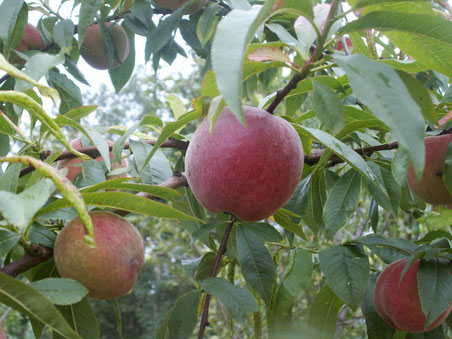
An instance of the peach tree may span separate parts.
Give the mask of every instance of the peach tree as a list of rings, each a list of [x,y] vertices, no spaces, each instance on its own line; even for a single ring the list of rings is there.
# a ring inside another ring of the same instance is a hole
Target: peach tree
[[[149,220],[140,230],[142,236],[162,221],[183,232],[191,241],[181,262],[193,289],[181,296],[153,334],[154,338],[227,337],[282,338],[335,338],[342,334],[373,338],[449,338],[452,332],[452,260],[452,86],[452,7],[447,0],[113,0],[49,1],[3,0],[0,4],[0,200],[0,302],[28,318],[36,338],[52,334],[58,338],[98,338],[101,334],[90,298],[113,299],[129,293],[138,274],[154,252],[128,220]],[[156,72],[180,58],[194,58],[203,79],[196,97],[167,96],[167,114],[148,112],[129,126],[92,126],[97,106],[84,104],[82,90],[91,67],[103,70],[101,81],[110,81],[118,95],[131,79],[138,57],[144,57],[145,66]],[[81,67],[80,57],[90,65]]]

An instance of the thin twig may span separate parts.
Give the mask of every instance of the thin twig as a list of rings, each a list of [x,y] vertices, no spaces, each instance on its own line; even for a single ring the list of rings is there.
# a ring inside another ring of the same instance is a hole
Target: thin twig
[[[188,146],[188,142],[186,142],[175,139],[170,138],[164,142],[160,147],[165,148],[174,148],[184,150],[186,150]],[[100,152],[98,150],[95,146],[89,146],[91,147],[86,147],[78,149],[78,151],[89,156],[94,159],[100,156]],[[59,157],[54,161],[57,161],[75,158],[78,157],[69,151],[63,151]],[[29,166],[24,168],[20,172],[20,177],[21,177],[35,170],[33,166]],[[142,142],[155,146],[156,140],[142,140]],[[124,148],[129,150],[130,146],[129,142],[126,142]],[[47,157],[51,155],[51,152],[47,152],[46,155]],[[109,146],[109,151],[112,151],[113,146]]]
[[[230,233],[234,224],[236,220],[235,216],[231,215],[230,221],[226,229],[216,256],[213,268],[210,277],[213,278],[216,276],[219,264],[222,256],[226,251],[226,247]],[[204,303],[203,311],[199,330],[198,339],[202,339],[204,335],[205,329],[209,324],[208,319],[208,315],[211,296],[210,294],[207,294]]]
[[[311,57],[308,61],[304,63],[299,73],[296,73],[285,87],[281,90],[277,91],[275,98],[267,109],[268,113],[272,114],[276,108],[288,94],[292,90],[296,88],[298,83],[306,78],[308,75],[315,62],[321,58],[324,47],[324,43],[328,32],[331,27],[332,21],[332,17],[338,5],[338,0],[333,0],[331,4],[330,8],[322,34],[318,39],[318,41],[314,51]]]

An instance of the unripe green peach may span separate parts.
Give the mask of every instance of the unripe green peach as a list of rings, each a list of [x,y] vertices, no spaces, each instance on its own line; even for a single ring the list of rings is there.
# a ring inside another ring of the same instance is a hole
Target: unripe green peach
[[[411,165],[407,177],[407,181],[408,185],[414,194],[422,200],[433,205],[452,205],[452,196],[444,184],[442,178],[442,174],[444,170],[447,149],[450,143],[452,143],[452,133],[440,136],[434,136],[425,138],[425,167],[421,179],[417,181],[412,167]]]
[[[167,8],[174,10],[176,10],[181,7],[185,5],[189,0],[155,0],[153,1],[162,7]],[[206,5],[207,1],[208,0],[198,0],[198,1],[189,6],[184,10],[184,14],[193,14],[199,11]]]
[[[198,201],[207,209],[213,212],[229,212],[242,219],[250,222],[259,220],[269,217],[285,204],[292,195],[298,184],[301,176],[303,165],[303,150],[299,135],[288,121],[257,108],[244,106],[244,111],[247,127],[240,124],[229,108],[225,108],[217,120],[214,131],[211,135],[207,118],[200,124],[192,138],[186,153],[185,168],[188,183]]]
[[[452,309],[452,305],[445,311],[426,329],[424,329],[426,318],[422,308],[418,292],[417,275],[420,260],[416,260],[410,267],[404,275],[400,283],[400,277],[406,263],[407,259],[401,259],[394,262],[385,268],[379,276],[374,287],[374,305],[377,312],[383,320],[395,329],[412,333],[421,333],[429,331],[439,326],[447,317]]]
[[[108,55],[105,46],[105,39],[103,35],[99,24],[95,24],[90,26],[86,34],[85,39],[80,50],[80,53],[87,63],[94,68],[101,70],[109,69],[110,65]],[[119,59],[122,63],[126,59],[129,53],[129,40],[125,31],[120,25],[114,24],[111,29],[113,40],[116,47]],[[114,61],[112,67],[113,69],[119,67],[120,64],[116,61]],[[111,26],[110,22],[106,23],[107,29]]]
[[[142,269],[144,261],[144,248],[142,238],[136,228],[125,219],[113,213],[96,211],[90,213],[94,227],[94,237],[96,244],[96,248],[89,248],[83,239],[86,234],[85,227],[78,217],[69,222],[58,235],[54,247],[54,256],[57,269],[62,277],[77,280],[89,290],[89,297],[104,299],[115,299],[127,293],[133,288],[138,274]]]
[[[42,41],[38,31],[37,30],[34,26],[28,23],[26,26],[24,34],[17,48],[17,51],[22,52],[29,50],[38,50],[42,48]]]
[[[60,160],[57,165],[57,169],[61,169],[66,168],[67,170],[66,177],[72,182],[82,170],[82,160],[79,158],[71,158],[73,159]],[[122,159],[121,164],[116,161],[111,164],[111,169],[123,168],[127,168],[127,163],[126,159]],[[78,150],[82,148],[81,138],[76,138],[71,142],[71,146],[75,149]],[[121,177],[126,177],[128,173],[126,173],[111,176],[109,176],[108,179],[120,178]],[[109,140],[105,140],[109,146],[113,146],[113,142]],[[97,157],[95,160],[100,162],[103,161],[103,157]],[[113,152],[110,152],[110,159],[115,159]]]

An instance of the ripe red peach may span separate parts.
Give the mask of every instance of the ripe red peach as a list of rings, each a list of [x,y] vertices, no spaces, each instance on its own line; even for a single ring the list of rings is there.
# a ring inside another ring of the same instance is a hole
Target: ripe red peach
[[[79,158],[73,158],[71,159],[62,160],[58,161],[57,168],[60,169],[66,168],[67,172],[66,177],[72,182],[82,170],[82,164],[81,166],[82,160]],[[127,167],[127,161],[123,158],[120,165],[117,161],[111,163],[111,169]],[[78,150],[82,148],[81,138],[75,138],[71,143],[74,149]],[[126,173],[107,177],[110,179],[124,177],[128,176]],[[105,140],[109,146],[113,146],[113,142],[109,140]],[[100,162],[103,161],[103,157],[97,157],[95,160]],[[110,152],[110,159],[115,159],[113,152]]]
[[[186,153],[185,168],[188,183],[198,201],[207,209],[213,212],[229,212],[246,221],[256,221],[269,217],[285,204],[295,190],[299,182],[303,166],[303,152],[300,137],[290,123],[283,119],[257,108],[244,106],[244,110],[247,126],[242,126],[231,112],[229,108],[225,108],[217,120],[214,131],[211,135],[207,118],[200,124],[192,138]]]
[[[339,40],[336,45],[335,49],[338,50],[344,50],[344,48],[343,44],[341,40]],[[345,39],[347,47],[350,48],[354,47],[353,46],[353,44],[350,38],[348,37],[345,38]]]
[[[101,70],[110,69],[110,64],[107,52],[105,48],[105,39],[99,24],[95,24],[90,26],[86,34],[85,39],[80,49],[80,53],[87,63],[94,68]],[[121,62],[124,62],[129,53],[129,40],[125,31],[120,25],[114,24],[111,28],[111,32],[115,46],[116,46],[118,57]],[[119,67],[120,65],[117,61],[113,61],[112,69]],[[106,23],[107,29],[111,26],[110,22]]]
[[[425,138],[425,167],[421,179],[417,181],[412,167],[411,165],[407,177],[407,183],[413,193],[422,200],[433,205],[452,205],[452,195],[447,189],[442,179],[442,174],[444,170],[447,149],[450,143],[452,143],[452,133],[440,136],[433,136]]]
[[[383,320],[395,329],[412,333],[421,333],[429,331],[439,326],[447,317],[452,309],[452,305],[444,312],[426,329],[424,329],[426,317],[422,310],[421,302],[419,298],[417,282],[417,274],[420,260],[416,260],[410,268],[408,269],[399,285],[401,274],[404,268],[407,259],[400,259],[386,267],[377,279],[374,290],[374,305],[377,312]]]
[[[142,269],[144,261],[144,248],[141,236],[137,229],[125,219],[113,213],[97,211],[90,213],[94,227],[94,237],[96,244],[96,248],[89,248],[83,239],[86,234],[85,227],[78,217],[69,222],[58,235],[54,247],[54,257],[58,271],[62,277],[77,280],[89,290],[89,297],[104,299],[115,299],[129,292],[134,286],[137,276]]]
[[[28,23],[26,26],[24,34],[17,48],[17,51],[22,52],[29,50],[38,50],[42,48],[42,41],[38,31],[37,30],[33,25]]]

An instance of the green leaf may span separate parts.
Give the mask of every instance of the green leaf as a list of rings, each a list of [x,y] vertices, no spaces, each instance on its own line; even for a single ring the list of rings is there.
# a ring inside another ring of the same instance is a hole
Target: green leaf
[[[57,307],[61,313],[75,331],[84,339],[100,338],[99,326],[95,315],[93,311],[87,298],[84,298],[83,300],[75,304],[66,306],[57,306]]]
[[[444,168],[442,175],[442,180],[449,192],[452,192],[452,142],[448,147],[446,153],[445,163]]]
[[[370,180],[376,180],[376,176],[368,165],[358,153],[357,153],[351,148],[342,142],[325,132],[317,129],[314,129],[301,126],[302,125],[293,124],[294,128],[298,131],[299,134],[307,134],[317,140],[336,154],[348,163],[354,168]]]
[[[66,125],[75,128],[83,133],[98,150],[102,157],[105,165],[109,172],[111,168],[110,154],[109,147],[105,139],[98,131],[91,127],[87,126],[83,126],[74,120],[69,118],[64,115],[58,115],[55,120],[57,124],[61,127]],[[93,160],[90,157],[89,160]]]
[[[24,225],[25,223],[24,216],[24,212],[22,203],[19,197],[12,193],[4,191],[0,191],[0,212],[3,216],[7,223],[11,225]]]
[[[14,224],[18,227],[23,230],[31,221],[36,212],[45,204],[50,196],[53,192],[55,188],[51,180],[48,179],[41,180],[34,185],[18,194],[21,203],[23,214],[23,224]]]
[[[173,201],[181,195],[178,191],[173,189],[161,186],[136,183],[125,183],[124,181],[130,180],[130,178],[118,178],[108,180],[95,185],[84,187],[80,191],[84,193],[90,193],[110,189],[115,189],[130,190],[134,191],[147,193],[152,195],[169,201]]]
[[[369,166],[372,168],[373,172],[377,177],[377,182],[372,182],[368,181],[367,183],[370,191],[373,197],[377,202],[381,206],[392,213],[395,217],[398,215],[398,211],[401,197],[401,188],[394,178],[391,171],[385,168],[374,163],[369,163]],[[375,184],[380,182],[380,185]]]
[[[53,32],[53,37],[56,44],[67,53],[72,47],[72,42],[74,34],[74,23],[70,20],[61,20],[56,23]]]
[[[77,26],[78,28],[77,33],[78,31],[78,44],[80,48],[84,41],[89,26],[93,23],[97,10],[101,4],[101,0],[83,0],[81,4],[79,16],[79,21]]]
[[[313,81],[313,108],[315,113],[324,126],[330,131],[337,134],[345,125],[345,113],[344,106],[339,96],[331,89],[317,81]]]
[[[439,316],[441,314],[449,308],[452,302],[452,289],[449,287],[452,286],[452,276],[450,273],[450,262],[439,259],[426,261],[422,260],[420,261],[417,275],[418,283],[418,290],[423,312],[426,316],[425,328],[428,328]]]
[[[349,56],[342,56],[336,55],[335,59],[339,65],[347,74],[352,87],[359,100],[369,107],[375,115],[389,126],[393,135],[398,141],[409,153],[416,172],[421,173],[423,169],[425,156],[424,148],[424,121],[421,110],[414,100],[395,70],[387,65],[373,61],[359,54]]]
[[[307,16],[312,17],[313,15],[312,1],[310,0],[284,0],[282,4],[281,9],[286,8],[291,9],[295,9],[302,12],[306,14]]]
[[[410,333],[406,333],[406,335],[403,339],[448,339],[445,335],[444,324],[443,324],[430,331],[418,334]],[[403,333],[405,332],[400,332]]]
[[[190,337],[197,324],[197,312],[200,299],[200,295],[198,290],[193,290],[185,294],[178,299],[169,317],[168,322],[169,339],[182,339]]]
[[[48,78],[51,85],[56,89],[57,89],[61,98],[61,104],[59,108],[59,113],[64,114],[69,111],[83,105],[82,95],[80,89],[72,80],[65,75],[60,73],[57,69],[51,69],[48,75]]]
[[[303,249],[298,248],[290,252],[289,265],[285,268],[285,273],[281,283],[278,288],[274,301],[274,305],[268,317],[269,319],[270,328],[276,327],[281,328],[286,327],[292,318],[292,309],[297,298],[300,294],[310,283],[313,271],[312,257],[310,253]]]
[[[34,168],[44,176],[52,180],[55,185],[61,193],[66,201],[67,206],[72,206],[77,212],[87,231],[89,236],[93,238],[94,234],[92,221],[89,215],[84,202],[80,193],[74,185],[54,167],[44,162],[28,156],[13,156],[9,157],[0,157],[0,162],[20,163],[33,166]],[[42,208],[38,214],[42,212]]]
[[[215,125],[218,118],[222,112],[226,104],[224,101],[224,99],[221,95],[212,99],[212,100],[209,106],[208,114],[209,126],[209,130],[210,134],[212,134],[214,130]]]
[[[54,190],[54,186],[51,180],[45,179],[32,186],[18,195],[15,195],[9,192],[0,191],[0,211],[8,222],[23,231],[30,223],[34,215],[46,202]]]
[[[410,162],[409,158],[409,154],[407,152],[403,147],[399,147],[391,162],[391,169],[393,176],[396,181],[401,187],[405,184]]]
[[[29,235],[29,239],[32,243],[36,243],[47,247],[53,247],[55,241],[57,236],[51,229],[50,227],[46,227],[42,225],[37,223],[33,223],[30,228]]]
[[[273,216],[275,220],[276,224],[277,223],[285,229],[297,235],[303,239],[306,239],[306,236],[303,231],[302,226],[300,223],[295,223],[292,219],[290,213],[286,213],[289,211],[283,209],[279,209]]]
[[[10,58],[17,54],[13,52],[17,47],[21,40],[24,34],[28,20],[28,6],[22,0],[14,2],[15,1],[4,1],[0,9],[1,14],[0,19],[2,20],[1,31],[1,39],[3,40],[2,53],[6,59],[12,59]]]
[[[427,69],[429,68],[423,65],[419,62],[414,60],[403,60],[383,59],[379,59],[378,62],[381,62],[389,65],[395,69],[396,70],[398,70],[406,72],[412,74],[412,73],[416,73],[429,70]],[[355,33],[350,33],[353,34],[357,34]]]
[[[374,288],[377,278],[375,274],[370,275],[368,282],[366,293],[363,300],[361,304],[361,309],[365,318],[366,322],[367,331],[368,339],[381,339],[386,338],[390,339],[395,331],[392,327],[385,322],[378,314],[375,309],[374,304]]]
[[[403,71],[397,70],[397,73],[405,85],[413,99],[421,109],[424,118],[434,124],[438,124],[438,120],[435,113],[435,107],[433,103],[431,98],[430,93],[424,85],[414,76]]]
[[[4,0],[0,6],[0,39],[5,43],[7,43],[15,27],[17,18],[24,4],[24,0]]]
[[[376,234],[372,234],[353,240],[353,241],[364,245],[370,249],[374,253],[378,256],[387,264],[389,264],[399,259],[407,258],[417,247],[416,245],[407,240],[403,239],[397,239],[384,237],[380,235]]]
[[[199,283],[205,289],[207,293],[211,294],[220,299],[220,300],[225,306],[230,316],[235,320],[243,323],[246,322],[246,314],[259,311],[259,307],[257,301],[249,291],[243,288],[234,285],[225,279],[221,278],[210,278]]]
[[[305,34],[300,34],[297,24],[295,24],[295,31],[299,39],[297,40],[286,28],[279,24],[274,23],[270,23],[265,25],[269,30],[276,34],[280,41],[281,41],[287,45],[292,46],[296,48],[301,51],[304,60],[308,59],[307,58],[307,52],[309,48],[308,44],[313,42],[317,36],[313,28],[309,37]],[[305,21],[303,22],[308,23],[310,29],[311,27],[309,21],[300,16],[296,23],[299,22],[300,18],[301,18]],[[307,42],[303,39],[300,38],[303,37],[312,38]]]
[[[332,189],[331,193],[326,202],[324,210],[324,218],[328,237],[332,238],[337,231],[341,228],[351,215],[355,212],[358,205],[361,185],[361,175],[356,171],[350,168],[339,180]]]
[[[200,113],[196,111],[191,111],[179,117],[176,121],[172,122],[166,124],[158,138],[152,150],[149,154],[144,162],[139,167],[139,171],[142,171],[146,165],[151,159],[154,154],[163,143],[166,140],[174,133],[179,129],[185,126],[189,123],[201,117]]]
[[[122,26],[126,32],[127,36],[129,40],[129,54],[119,67],[113,69],[109,69],[109,73],[111,81],[115,89],[115,93],[118,94],[122,88],[126,85],[130,78],[133,72],[135,65],[135,35],[126,25],[122,25]]]
[[[2,258],[6,256],[14,247],[16,245],[20,238],[20,234],[11,231],[6,229],[0,228],[0,258]]]
[[[211,275],[213,270],[216,256],[216,253],[212,252],[209,252],[202,256],[201,259],[196,267],[196,270],[194,276],[195,280],[200,281],[210,278]],[[223,266],[222,262],[220,261],[218,268],[219,269]]]
[[[19,163],[13,163],[8,166],[8,167],[5,172],[0,178],[0,190],[15,193],[17,189],[20,172],[22,165]]]
[[[394,44],[406,53],[414,58],[422,64],[447,76],[452,77],[452,61],[449,56],[452,54],[452,22],[444,19],[438,15],[411,13],[407,13],[392,11],[374,11],[345,26],[340,33],[346,33],[368,29],[376,29],[384,32]]]
[[[259,27],[266,21],[267,17],[276,1],[270,0],[265,2],[261,8],[254,8],[250,10],[243,10],[235,9],[229,12],[218,24],[211,49],[212,65],[217,82],[217,86],[231,110],[240,122],[245,125],[246,123],[241,103],[242,89],[243,60],[248,46]]]
[[[392,3],[407,2],[407,0],[357,0],[352,0],[351,6],[352,5],[356,8],[361,8],[367,6],[373,5],[377,5],[383,3]],[[410,2],[419,2],[423,1],[426,2],[429,0],[410,0]]]
[[[279,232],[275,229],[275,227],[269,224],[261,222],[255,223],[247,223],[249,222],[243,224],[248,229],[252,231],[258,238],[265,242],[278,242],[283,240],[283,238]]]
[[[163,153],[159,150],[155,152],[155,147],[143,142],[139,141],[130,140],[130,148],[134,156],[136,163],[137,168],[143,168],[140,172],[140,176],[143,183],[150,184],[158,184],[172,176],[173,172],[172,172],[170,163]],[[147,159],[149,159],[149,155],[154,152],[155,154],[153,159],[146,163]]]
[[[203,221],[175,209],[167,205],[144,198],[130,193],[122,192],[101,192],[99,193],[83,193],[82,196],[86,204],[86,205],[93,206],[119,209],[125,211],[151,216],[161,218],[184,220],[193,220],[203,223]],[[37,215],[40,216],[55,210],[72,206],[65,198],[56,200],[39,211]]]
[[[308,323],[309,337],[317,339],[325,339],[329,338],[333,339],[336,331],[336,323],[339,309],[343,306],[344,302],[338,298],[330,288],[326,284],[317,294],[314,298],[309,311]]]
[[[52,301],[52,303],[59,305],[68,305],[77,303],[81,301],[88,293],[88,289],[78,282],[72,279],[58,278],[49,278],[31,282],[30,285],[31,286],[40,292]]]
[[[282,281],[282,287],[293,297],[291,298],[296,298],[302,291],[305,288],[309,285],[313,271],[312,255],[304,249],[298,248],[291,252],[291,256],[289,265],[285,268],[285,275]]]
[[[60,103],[60,98],[57,90],[53,88],[40,84],[34,80],[29,76],[23,72],[19,70],[12,65],[7,62],[4,56],[0,52],[0,69],[4,70],[11,76],[25,81],[37,87],[42,95],[51,98],[55,106],[59,107]],[[5,91],[1,93],[3,94],[7,93],[9,99],[11,97],[12,91]],[[4,97],[3,96],[0,100],[5,101],[12,102]],[[13,102],[26,109],[30,111],[27,107],[21,106],[19,102]],[[29,113],[36,113],[34,109]],[[26,96],[26,95],[20,92],[20,95]],[[22,97],[22,102],[24,101]],[[17,93],[16,96],[17,99]]]
[[[196,34],[200,42],[203,48],[206,44],[212,37],[215,31],[219,18],[217,14],[220,9],[217,4],[212,4],[205,8],[204,8],[203,12],[201,16],[198,21]]]
[[[147,45],[150,48],[148,53],[157,53],[162,50],[173,37],[172,33],[177,27],[182,17],[184,9],[180,8],[175,10],[171,15],[167,16],[164,20],[160,21],[159,25],[154,29],[148,33],[147,38]],[[149,58],[145,58],[146,60]]]
[[[0,272],[0,300],[3,304],[12,308],[27,316],[35,319],[45,324],[65,338],[77,339],[82,338],[75,332],[74,332],[61,314],[52,303],[43,295],[30,286],[18,279],[11,278],[5,274]]]
[[[324,206],[326,199],[326,187],[325,176],[323,172],[320,171],[313,174],[310,179],[309,188],[307,199],[306,207],[302,214],[303,220],[313,232],[317,233],[324,228],[323,211]]]
[[[357,308],[365,295],[370,266],[368,258],[364,253],[360,247],[354,246],[346,246],[334,246],[319,252],[320,267],[325,276],[326,281],[335,294],[339,297],[353,310]]]
[[[238,260],[245,280],[263,299],[266,304],[269,305],[273,291],[274,279],[276,273],[276,269],[272,259],[267,249],[262,243],[254,234],[254,233],[240,224],[236,229],[236,239]]]
[[[86,160],[87,156],[77,151],[71,146],[69,142],[56,123],[43,109],[39,104],[26,94],[14,91],[0,91],[0,101],[9,102],[16,104],[21,107],[25,109],[39,119],[43,125],[47,127],[54,136],[70,151],[74,154],[81,157]],[[2,57],[0,53],[0,59]]]

